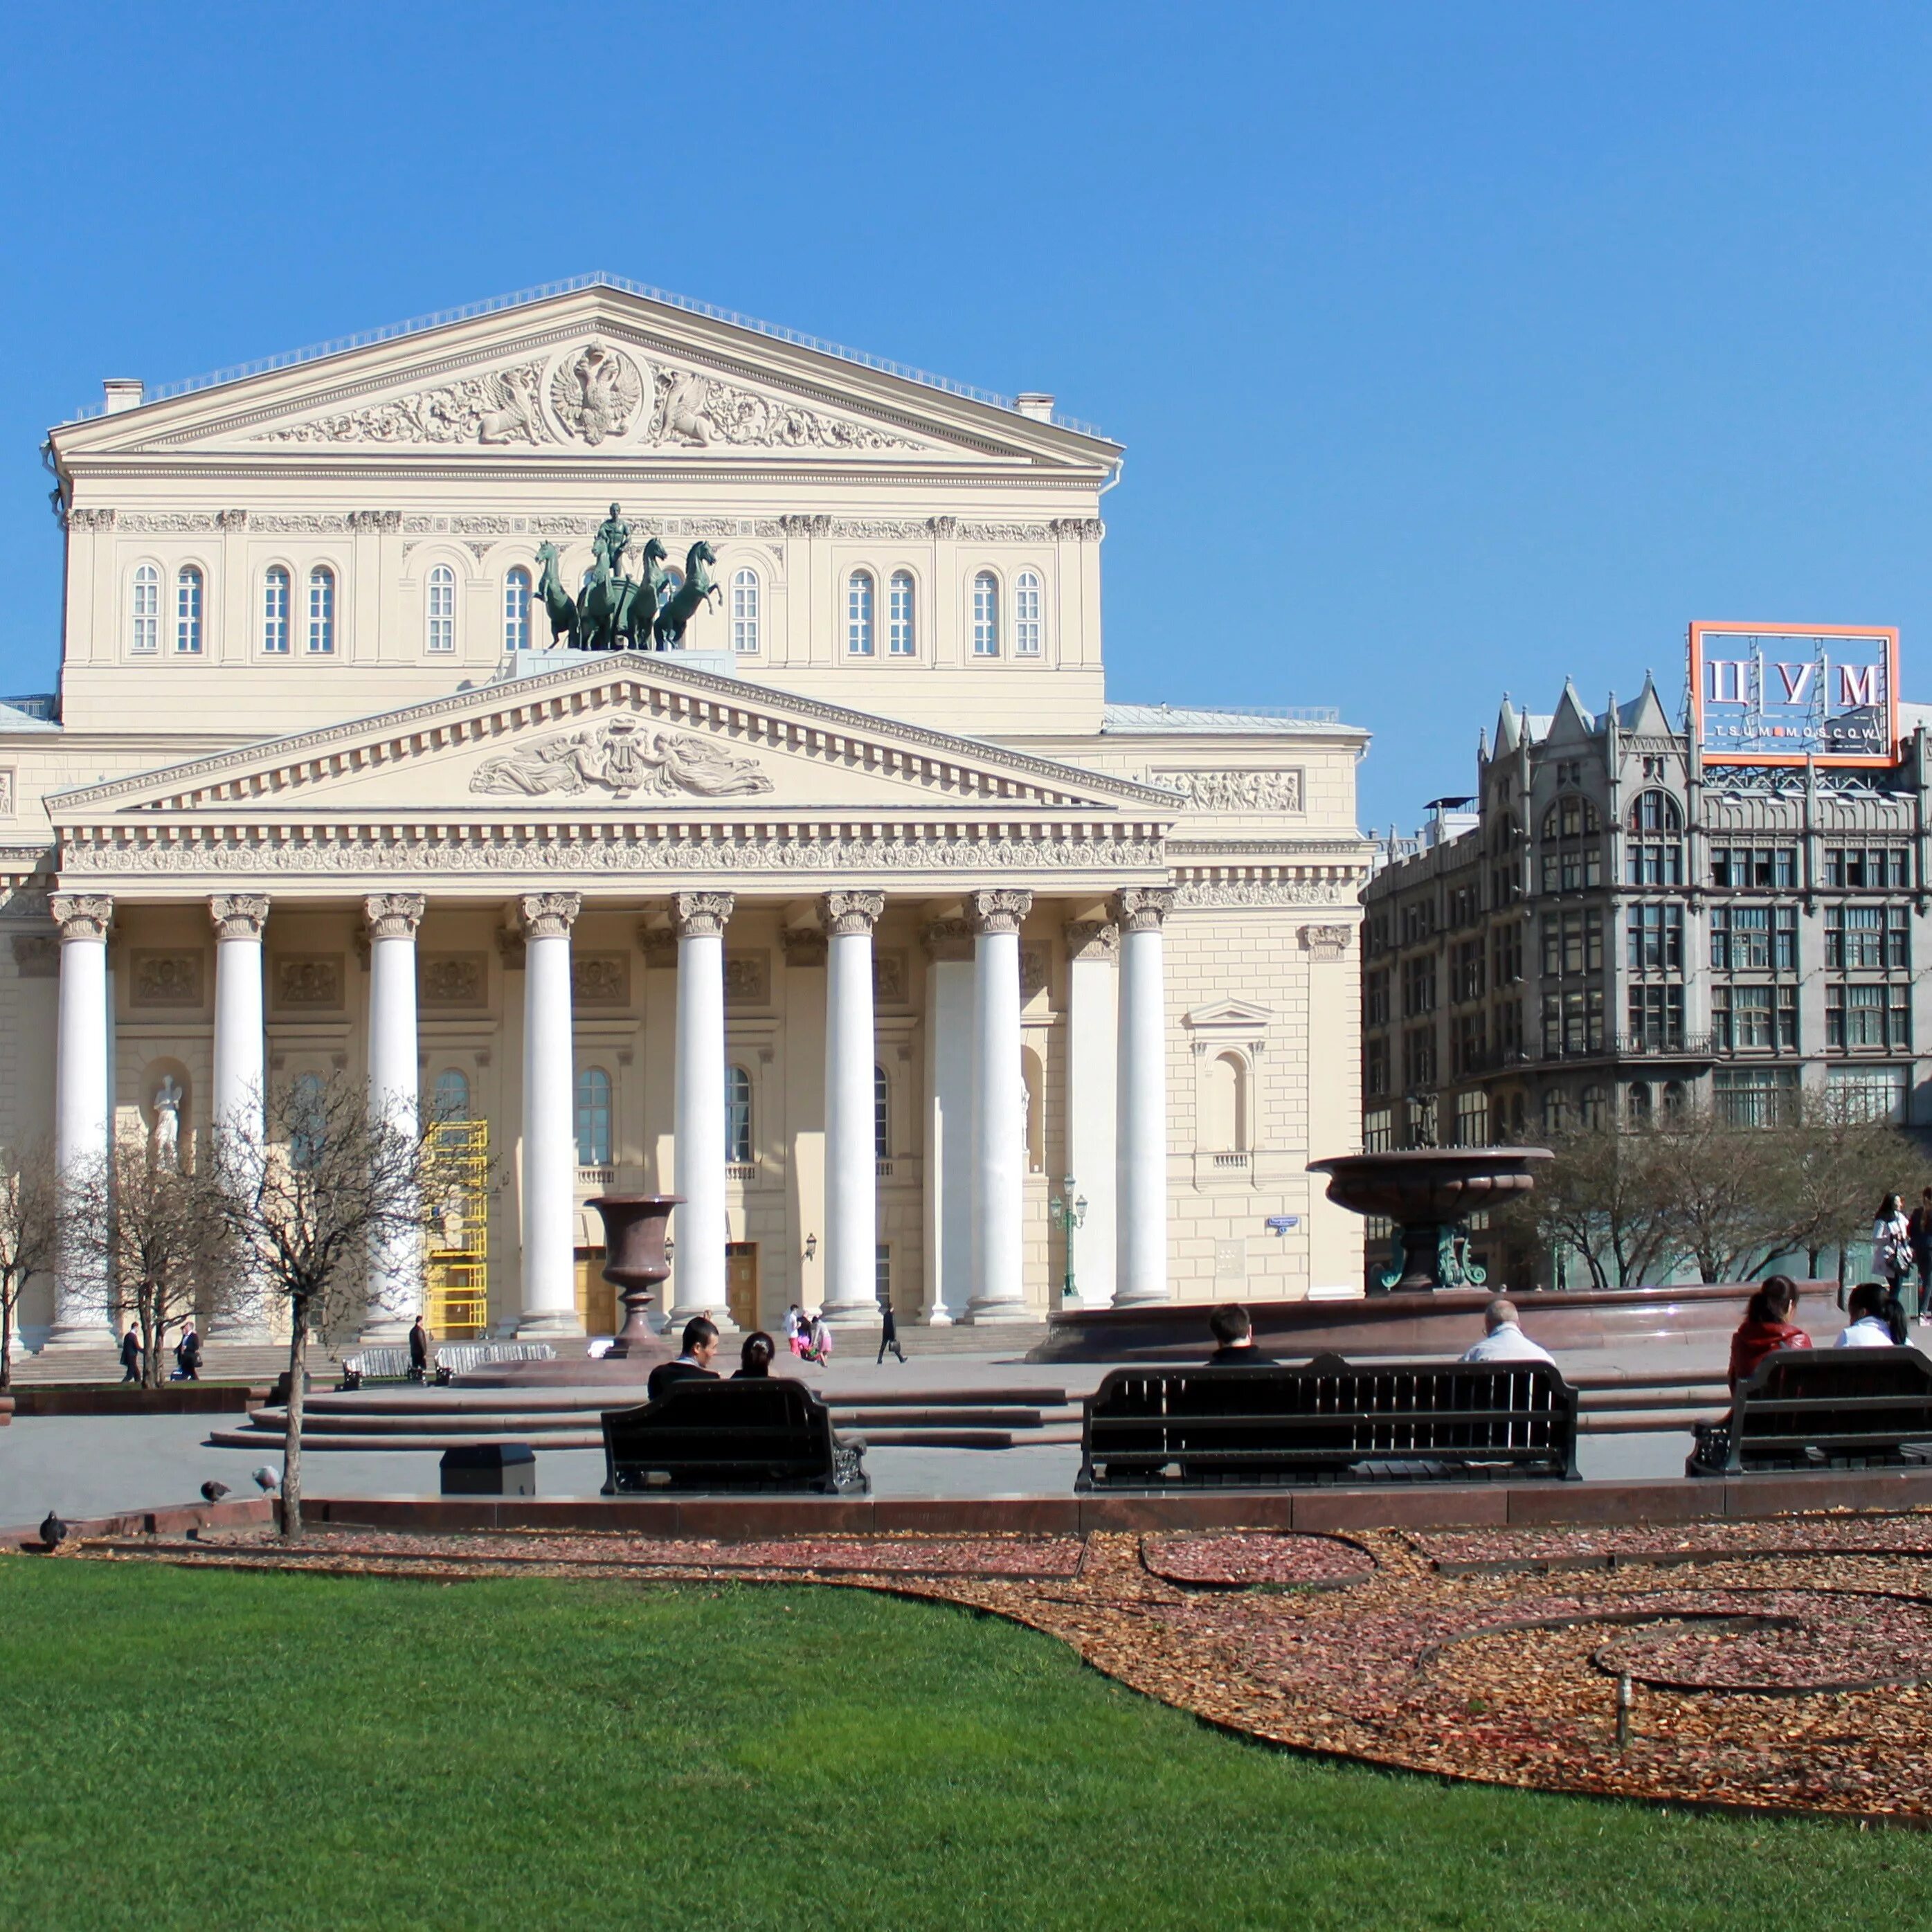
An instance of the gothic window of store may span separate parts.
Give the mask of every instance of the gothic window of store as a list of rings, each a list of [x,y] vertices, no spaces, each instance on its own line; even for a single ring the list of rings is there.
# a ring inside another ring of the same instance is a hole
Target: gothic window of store
[[[1791,846],[1759,847],[1714,846],[1710,854],[1711,881],[1714,886],[1738,890],[1792,890],[1796,886],[1796,848]]]
[[[1877,1049],[1894,1052],[1910,1050],[1910,986],[1904,984],[1838,983],[1826,988],[1827,1046],[1834,1049],[1851,1052]]]
[[[1604,914],[1599,910],[1546,912],[1542,917],[1542,971],[1546,976],[1568,977],[1601,972],[1604,963]]]
[[[1910,912],[1906,906],[1851,903],[1826,908],[1826,961],[1828,969],[1836,970],[1910,970]]]
[[[1403,1016],[1407,1018],[1434,1011],[1437,1003],[1437,962],[1433,954],[1405,959],[1402,967]]]
[[[1682,969],[1683,908],[1674,904],[1632,904],[1626,910],[1627,965],[1632,972],[1678,972]]]
[[[1713,908],[1711,924],[1711,965],[1713,971],[1796,971],[1797,962],[1796,911],[1794,908],[1736,904]]]
[[[1714,1042],[1720,1050],[1745,1052],[1796,1050],[1798,1044],[1798,1020],[1796,986],[1714,985],[1711,992],[1712,1025]]]
[[[1824,883],[1827,886],[1866,890],[1904,887],[1908,882],[1907,854],[1903,847],[1827,848],[1824,854]]]

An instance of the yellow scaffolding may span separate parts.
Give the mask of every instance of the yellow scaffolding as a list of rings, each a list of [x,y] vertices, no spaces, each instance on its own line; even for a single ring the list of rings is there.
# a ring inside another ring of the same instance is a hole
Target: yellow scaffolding
[[[489,1326],[488,1261],[488,1130],[486,1120],[450,1120],[436,1123],[430,1130],[437,1200],[431,1223],[427,1264],[430,1328],[440,1339],[462,1340],[482,1335]]]

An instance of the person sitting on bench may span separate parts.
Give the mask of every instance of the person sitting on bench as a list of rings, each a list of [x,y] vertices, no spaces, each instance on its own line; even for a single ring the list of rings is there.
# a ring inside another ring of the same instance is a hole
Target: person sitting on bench
[[[646,1384],[648,1400],[655,1400],[675,1384],[687,1379],[718,1379],[710,1364],[718,1352],[718,1329],[706,1317],[697,1316],[686,1322],[682,1336],[682,1354],[674,1361],[660,1364],[651,1371]]]
[[[1766,1356],[1781,1349],[1811,1348],[1811,1337],[1790,1320],[1799,1299],[1797,1288],[1788,1276],[1776,1275],[1768,1277],[1748,1300],[1744,1320],[1732,1335],[1727,1379],[1733,1392]]]
[[[1460,1358],[1464,1362],[1481,1363],[1512,1360],[1538,1360],[1554,1364],[1551,1354],[1522,1332],[1516,1308],[1506,1297],[1498,1295],[1491,1300],[1484,1310],[1485,1336],[1465,1352]]]
[[[1851,1318],[1834,1344],[1838,1348],[1876,1348],[1900,1346],[1903,1338],[1896,1334],[1889,1317],[1892,1300],[1884,1284],[1865,1281],[1851,1289],[1846,1312]]]
[[[1258,1348],[1253,1342],[1251,1318],[1244,1306],[1231,1304],[1216,1307],[1209,1318],[1209,1327],[1217,1346],[1208,1358],[1208,1366],[1256,1366],[1272,1365],[1274,1358]]]
[[[741,1367],[733,1373],[732,1379],[770,1379],[776,1348],[772,1336],[761,1330],[748,1335],[741,1347]]]

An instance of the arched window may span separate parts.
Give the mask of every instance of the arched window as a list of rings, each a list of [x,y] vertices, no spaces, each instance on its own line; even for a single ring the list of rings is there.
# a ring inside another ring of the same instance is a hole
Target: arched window
[[[734,1065],[727,1067],[725,1105],[726,1144],[725,1157],[728,1162],[741,1165],[748,1164],[752,1160],[752,1084],[748,1071],[741,1066]]]
[[[592,1066],[580,1070],[576,1081],[576,1140],[578,1165],[580,1167],[599,1167],[610,1165],[612,1156],[611,1084],[608,1073],[601,1067]]]
[[[1043,653],[1042,590],[1039,574],[1030,569],[1021,572],[1014,581],[1013,648],[1015,656],[1038,657]]]
[[[131,589],[130,650],[134,654],[151,655],[158,653],[160,573],[154,565],[143,564],[134,572]]]
[[[760,650],[760,584],[757,572],[748,567],[735,571],[731,580],[730,610],[732,648],[737,654],[754,654]]]
[[[471,1090],[467,1076],[459,1069],[447,1068],[439,1072],[434,1082],[433,1096],[434,1118],[439,1121],[458,1121],[468,1119]]]
[[[1666,793],[1654,790],[1642,792],[1632,803],[1627,821],[1630,835],[1625,848],[1626,884],[1642,886],[1676,886],[1683,883],[1682,815],[1676,801]]]
[[[280,566],[271,567],[265,574],[263,590],[262,647],[266,654],[284,655],[290,652],[290,609],[291,586],[289,571]]]
[[[192,565],[183,566],[177,574],[176,653],[196,656],[202,652],[204,580],[201,569]]]
[[[509,570],[505,579],[503,617],[503,648],[506,652],[529,650],[531,639],[530,615],[532,583],[530,571],[519,566]]]
[[[889,584],[889,624],[888,655],[908,657],[916,654],[916,638],[914,606],[915,589],[914,579],[909,573],[901,571],[892,574]]]
[[[860,570],[849,575],[847,591],[848,655],[870,657],[874,655],[874,580],[870,573]]]
[[[1246,1151],[1245,1092],[1246,1070],[1240,1055],[1229,1052],[1217,1057],[1207,1066],[1201,1142],[1204,1150],[1216,1153]]]
[[[450,654],[455,650],[455,577],[454,569],[448,565],[436,565],[429,573],[427,586],[427,650],[434,654]]]
[[[1600,1130],[1606,1125],[1606,1098],[1605,1090],[1599,1085],[1592,1084],[1585,1088],[1581,1096],[1580,1113],[1582,1124],[1586,1130],[1593,1131]]]
[[[311,1072],[299,1075],[292,1083],[289,1111],[290,1162],[297,1169],[311,1169],[319,1163],[323,1151],[321,1142],[325,1118],[325,1082],[321,1074]]]
[[[1665,1083],[1662,1096],[1663,1112],[1666,1119],[1674,1118],[1683,1114],[1686,1102],[1686,1089],[1682,1082],[1673,1081]]]
[[[874,1082],[875,1158],[882,1160],[891,1158],[890,1126],[890,1083],[884,1068],[875,1065]]]
[[[333,572],[324,566],[311,569],[308,580],[308,652],[310,655],[330,655],[333,653],[336,580]]]
[[[1676,800],[1665,792],[1649,790],[1640,794],[1631,806],[1629,822],[1630,832],[1640,835],[1681,832],[1682,825],[1682,814]]]
[[[1652,1090],[1647,1082],[1631,1082],[1628,1091],[1628,1118],[1634,1126],[1647,1125],[1652,1116]]]
[[[990,572],[982,572],[974,577],[972,589],[972,631],[974,656],[995,658],[1000,652],[999,588],[997,579]]]
[[[1579,793],[1561,795],[1546,812],[1542,823],[1542,836],[1544,839],[1568,838],[1600,834],[1602,828],[1600,815],[1594,802]]]

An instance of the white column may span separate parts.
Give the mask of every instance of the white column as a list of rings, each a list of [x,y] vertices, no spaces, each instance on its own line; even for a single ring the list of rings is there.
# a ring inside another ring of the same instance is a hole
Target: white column
[[[236,1137],[259,1155],[265,1135],[266,1079],[262,934],[270,902],[266,895],[214,895],[208,902],[215,934],[215,1004],[210,1119],[211,1138]],[[271,1335],[257,1283],[238,1282],[231,1305],[214,1313],[208,1324],[210,1339],[266,1342]]]
[[[416,934],[426,906],[423,895],[374,894],[364,900],[370,943],[368,1060],[371,1116],[412,1137],[420,1130],[417,1005]],[[380,1244],[371,1257],[370,1279],[361,1340],[366,1343],[399,1342],[405,1338],[414,1316],[424,1310],[424,1256],[421,1232],[412,1231]]]
[[[722,946],[724,931],[735,902],[730,892],[689,892],[676,895],[673,905],[678,946],[675,1098],[674,1192],[683,1199],[673,1216],[674,1252],[668,1327],[675,1332],[694,1316],[705,1315],[723,1328],[728,1324],[725,1260],[725,1031]]]
[[[924,1154],[925,1323],[938,1327],[964,1319],[972,1286],[973,1246],[974,935],[964,918],[942,918],[928,923],[922,936],[928,958],[925,1006],[926,1126]]]
[[[973,1286],[968,1318],[974,1324],[1028,1319],[1023,1278],[1023,1192],[1026,1163],[1018,956],[1019,925],[1030,908],[1033,894],[1023,890],[973,892],[967,900],[968,914],[975,934],[974,1052],[974,1243]]]
[[[51,898],[51,914],[60,927],[61,946],[56,1060],[55,1156],[58,1172],[78,1178],[101,1172],[108,1157],[111,1120],[106,936],[113,910],[111,897],[58,893]],[[108,1307],[105,1252],[102,1240],[74,1234],[63,1244],[57,1268],[55,1316],[46,1347],[104,1348],[115,1339]]]
[[[522,1198],[523,1306],[516,1332],[520,1336],[542,1338],[581,1335],[584,1328],[576,1308],[574,1264],[574,1132],[571,928],[582,907],[580,894],[562,892],[524,895],[520,904],[525,938],[525,1017],[523,1067]]]
[[[878,892],[842,892],[825,895],[819,905],[828,946],[826,1067],[826,1187],[824,1312],[834,1321],[870,1321],[878,1316],[877,1270],[878,1222],[874,1085],[873,932],[885,903]]]
[[[1070,1234],[1078,1306],[1084,1308],[1107,1307],[1114,1298],[1116,1268],[1116,1127],[1118,1047],[1118,928],[1106,920],[1070,921],[1066,929],[1069,963],[1066,1166],[1070,1198],[1084,1197],[1088,1204],[1082,1226]]]
[[[1171,1300],[1167,1250],[1168,1185],[1166,1149],[1166,1017],[1162,923],[1174,896],[1168,889],[1134,889],[1115,894],[1109,908],[1121,929],[1117,1148],[1117,1260],[1114,1305],[1124,1306]]]

